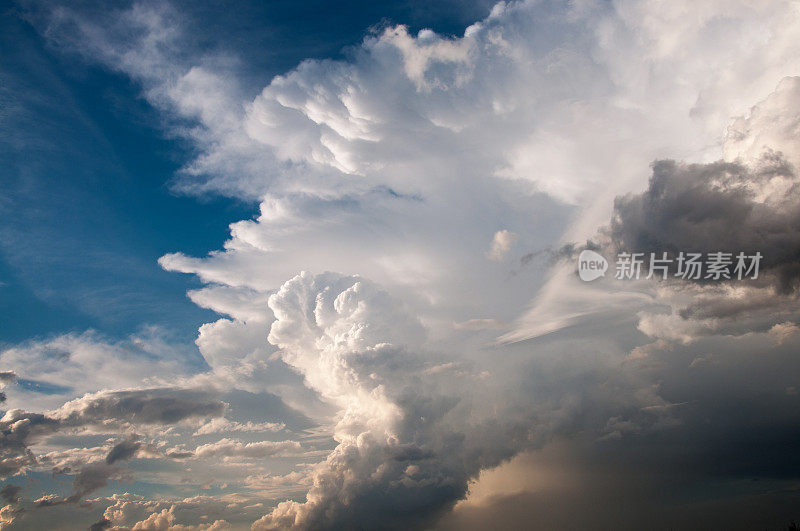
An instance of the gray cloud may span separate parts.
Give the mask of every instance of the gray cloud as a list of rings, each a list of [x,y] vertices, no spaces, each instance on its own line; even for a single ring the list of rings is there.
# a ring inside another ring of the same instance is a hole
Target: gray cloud
[[[194,418],[217,417],[223,415],[227,405],[215,397],[217,393],[189,389],[169,388],[125,390],[117,391],[104,391],[84,396],[66,403],[54,414],[64,426],[80,426],[112,420],[137,424],[171,424]]]
[[[64,428],[74,428],[102,424],[106,425],[110,422],[137,424],[170,424],[190,419],[199,419],[223,415],[227,406],[212,393],[187,389],[162,388],[141,390],[107,391],[87,395],[69,402],[51,414],[30,413],[19,410],[9,410],[0,421],[0,475],[7,476],[36,463],[36,459],[28,448],[29,444],[40,436],[52,434]],[[127,448],[122,448],[117,453],[122,456]]]
[[[67,497],[63,498],[53,495],[46,496],[40,499],[35,502],[35,507],[39,508],[46,507],[52,507],[66,504],[71,505],[80,504],[85,496],[108,485],[109,479],[131,479],[131,475],[120,467],[101,462],[99,463],[90,463],[83,466],[75,475],[72,482],[72,493]]]
[[[790,482],[770,479],[709,479],[654,465],[663,454],[654,454],[650,463],[637,456],[626,461],[610,454],[613,450],[625,452],[629,448],[607,447],[604,452],[593,451],[570,442],[562,442],[531,458],[515,459],[510,465],[492,475],[499,491],[473,503],[462,504],[430,528],[439,531],[480,531],[488,529],[546,529],[550,530],[613,529],[622,531],[686,529],[719,529],[743,531],[757,529],[786,530],[791,521],[797,521],[798,494]],[[734,489],[737,493],[729,496],[720,495],[721,488]],[[528,481],[513,481],[523,475]]]
[[[59,422],[42,414],[28,413],[18,410],[9,410],[0,421],[0,476],[5,477],[15,474],[25,467],[35,464],[36,460],[32,452],[28,449],[28,445],[34,440],[43,435],[54,433],[59,427]]]
[[[16,485],[11,484],[7,484],[0,489],[0,497],[5,501],[12,504],[16,503],[20,501],[19,493],[21,492],[22,488]]]
[[[127,460],[134,456],[141,447],[143,445],[134,438],[129,438],[118,443],[110,450],[106,457],[105,462],[110,465],[117,461],[123,460]]]
[[[114,478],[119,479],[130,478],[130,474],[125,473],[122,468],[103,463],[93,463],[84,466],[76,475],[73,480],[72,487],[72,492],[69,497],[64,500],[68,503],[77,503],[87,495],[107,485],[109,479]]]
[[[161,388],[138,390],[104,391],[93,394],[88,394],[67,403],[57,410],[48,414],[30,413],[19,410],[9,410],[0,421],[0,476],[7,477],[38,464],[37,459],[28,446],[45,436],[52,435],[62,430],[98,425],[113,426],[144,424],[172,424],[191,419],[200,419],[224,415],[227,405],[216,398],[216,393],[180,388]],[[109,478],[124,478],[124,470],[112,464],[129,459],[143,446],[133,436],[112,447],[106,456],[104,462],[84,464],[73,477],[73,492],[68,498],[46,497],[41,499],[36,506],[50,506],[65,503],[72,504],[80,502],[84,496],[106,485]],[[54,473],[70,473],[72,466],[54,469]],[[75,456],[79,463],[85,460],[79,456]]]
[[[690,341],[702,335],[723,334],[741,335],[750,332],[764,332],[779,324],[798,322],[797,298],[800,281],[800,176],[797,172],[800,150],[797,140],[797,112],[800,107],[800,78],[785,78],[767,98],[752,108],[748,116],[737,120],[728,132],[724,149],[727,159],[707,164],[692,164],[670,160],[655,160],[647,188],[641,193],[633,193],[615,198],[612,220],[596,236],[597,244],[590,242],[584,248],[598,247],[609,258],[620,252],[637,252],[645,255],[642,271],[646,274],[651,252],[658,258],[665,252],[672,261],[669,280],[660,281],[658,302],[670,307],[670,313],[645,311],[640,316],[639,329],[650,336],[669,340]],[[732,253],[731,279],[677,279],[677,258],[680,252],[707,255],[714,252]],[[733,269],[739,252],[749,256],[760,253],[761,257],[757,279],[737,279]],[[581,247],[561,248],[572,256]]]
[[[790,293],[796,290],[800,276],[800,181],[792,168],[780,157],[776,155],[763,160],[763,165],[754,169],[739,163],[719,162],[708,164],[686,164],[665,160],[655,162],[649,185],[645,192],[617,198],[609,234],[616,249],[631,252],[669,252],[674,258],[680,251],[706,253],[718,251],[752,254],[758,251],[763,255],[761,270],[781,293]]]

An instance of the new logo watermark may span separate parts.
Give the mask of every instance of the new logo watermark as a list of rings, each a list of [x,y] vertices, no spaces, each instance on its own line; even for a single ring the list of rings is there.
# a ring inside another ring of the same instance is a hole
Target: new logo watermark
[[[759,267],[763,257],[760,252],[749,255],[743,252],[736,254],[727,252],[691,253],[680,252],[674,258],[669,256],[667,252],[659,253],[649,253],[649,260],[645,259],[646,253],[621,252],[617,254],[615,280],[631,280],[658,278],[665,280],[670,277],[692,280],[741,280],[745,278],[758,279]],[[589,282],[604,276],[609,266],[608,261],[600,254],[591,250],[583,250],[578,257],[578,273],[581,280]]]
[[[581,279],[582,280],[588,282],[596,279],[604,275],[608,268],[608,261],[601,255],[595,251],[585,250],[580,253],[578,260],[578,273]]]

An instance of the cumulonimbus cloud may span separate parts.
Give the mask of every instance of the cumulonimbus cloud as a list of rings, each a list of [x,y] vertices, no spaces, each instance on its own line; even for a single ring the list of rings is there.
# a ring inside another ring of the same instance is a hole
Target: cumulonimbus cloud
[[[650,287],[630,298],[597,291],[574,299],[573,277],[533,267],[525,258],[578,237],[590,237],[612,215],[613,197],[647,188],[647,164],[665,156],[698,163],[656,163],[655,186],[618,201],[616,239],[644,247],[643,234],[659,236],[659,244],[699,244],[704,230],[720,236],[725,225],[745,215],[744,235],[766,229],[778,249],[795,250],[794,235],[774,230],[793,219],[795,192],[762,200],[763,181],[794,183],[793,173],[780,164],[761,174],[752,163],[769,143],[789,161],[792,142],[764,132],[770,122],[794,131],[782,102],[792,100],[792,80],[776,99],[735,123],[722,150],[717,142],[730,118],[770,92],[777,81],[800,70],[796,22],[790,2],[702,4],[685,0],[666,11],[660,2],[573,3],[555,7],[535,2],[503,3],[457,38],[395,26],[369,36],[346,61],[306,61],[255,94],[245,94],[220,57],[185,59],[175,11],[141,5],[88,20],[66,6],[47,17],[48,36],[140,82],[149,101],[180,123],[172,130],[191,139],[200,154],[183,169],[175,188],[193,193],[220,193],[259,200],[259,216],[233,224],[224,249],[199,258],[171,252],[159,261],[168,270],[196,274],[207,286],[192,293],[193,300],[226,316],[201,328],[198,344],[211,369],[208,379],[253,390],[280,389],[321,416],[329,412],[304,395],[303,382],[332,407],[337,447],[315,471],[306,503],[286,502],[266,514],[255,527],[404,527],[427,524],[465,494],[469,478],[531,444],[531,432],[576,434],[611,440],[673,425],[677,406],[661,396],[654,378],[617,370],[626,353],[602,334],[626,336],[633,310],[660,300]],[[220,404],[185,393],[173,404],[156,391],[104,391],[68,404],[57,417],[74,426],[112,419],[166,424],[183,416],[220,415]],[[517,341],[562,329],[587,312],[619,311],[591,341],[567,340],[559,348],[537,345],[534,357],[511,348],[486,351],[501,324],[515,320],[536,293],[544,309],[506,335]],[[8,420],[10,467],[25,466],[27,438],[51,429],[46,418],[20,412]],[[699,208],[682,217],[674,203],[696,192],[720,208],[704,219]],[[663,323],[641,319],[640,329],[653,337],[696,337]],[[687,309],[688,318],[736,312],[732,305],[709,302]],[[137,521],[173,522],[170,508],[161,507]],[[793,282],[790,254],[769,266]],[[208,452],[249,452],[247,443],[228,442]],[[491,431],[474,426],[492,415],[499,417]],[[499,233],[496,258],[486,261],[487,248]],[[303,269],[341,273],[295,275]],[[791,320],[775,334],[791,335]],[[270,444],[249,448],[265,456]],[[734,152],[746,153],[748,160],[732,160]]]

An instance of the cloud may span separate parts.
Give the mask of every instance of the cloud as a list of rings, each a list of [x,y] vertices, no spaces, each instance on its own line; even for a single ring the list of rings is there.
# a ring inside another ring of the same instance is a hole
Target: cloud
[[[159,512],[153,513],[143,520],[134,524],[133,527],[128,527],[118,526],[106,527],[111,531],[227,531],[231,529],[230,524],[223,520],[218,520],[212,523],[206,524],[193,525],[175,524],[176,520],[173,506],[168,509],[163,509]]]
[[[111,527],[112,523],[108,520],[102,517],[100,520],[94,523],[89,527],[89,531],[104,531],[110,527]]]
[[[299,454],[303,452],[302,446],[297,441],[263,441],[248,443],[243,443],[239,441],[224,438],[216,442],[202,445],[197,447],[194,451],[194,456],[198,458],[234,458],[238,457],[245,458],[261,458],[279,455],[280,456]]]
[[[795,170],[800,167],[800,149],[797,132],[800,128],[800,117],[797,113],[797,103],[800,98],[800,77],[785,77],[780,82],[774,92],[751,108],[747,114],[736,119],[727,128],[723,145],[723,155],[726,160],[738,160],[747,164],[758,163],[766,151],[785,157]]]
[[[110,465],[117,461],[123,460],[127,460],[134,456],[139,449],[141,448],[142,444],[134,439],[130,438],[122,441],[116,444],[106,456],[105,462]]]
[[[135,424],[172,424],[187,420],[196,420],[224,415],[227,405],[215,397],[217,393],[192,389],[170,388],[155,388],[108,391],[104,391],[88,394],[68,402],[55,411],[54,415],[62,425],[76,427],[113,421]]]
[[[61,404],[67,399],[102,388],[138,387],[149,381],[153,386],[163,385],[176,378],[185,378],[201,370],[193,359],[198,356],[170,341],[159,328],[150,328],[121,341],[112,341],[93,331],[88,331],[81,334],[66,334],[42,341],[31,341],[3,349],[0,353],[0,362],[18,377],[41,384],[54,390],[48,393],[23,393],[19,386],[10,397],[9,407],[51,408]],[[8,384],[13,380],[5,379]]]
[[[502,323],[495,319],[471,319],[463,322],[454,322],[453,327],[457,330],[501,330],[507,327],[508,323]]]
[[[773,124],[792,135],[794,122],[784,105],[793,100],[795,81],[782,82],[777,96],[731,126],[725,147],[718,142],[729,120],[769,93],[779,80],[800,70],[796,18],[790,2],[679,2],[666,12],[660,2],[622,0],[611,4],[502,3],[456,38],[394,26],[370,35],[343,60],[310,60],[274,79],[256,95],[239,87],[230,56],[181,53],[186,31],[175,9],[144,4],[87,17],[68,5],[48,12],[43,23],[50,41],[77,50],[140,83],[149,102],[165,112],[170,132],[189,139],[198,156],[182,169],[174,187],[187,193],[221,193],[260,201],[258,217],[234,223],[224,248],[196,258],[175,251],[159,259],[166,270],[195,274],[205,285],[191,299],[226,316],[201,328],[197,345],[212,371],[195,379],[258,393],[281,393],[333,431],[336,447],[313,472],[306,502],[282,502],[254,527],[427,527],[465,495],[471,477],[553,437],[586,437],[590,451],[607,444],[626,457],[643,448],[659,457],[694,440],[696,466],[742,425],[715,409],[705,384],[724,394],[723,378],[692,348],[729,353],[753,373],[764,368],[730,345],[728,333],[778,367],[793,344],[792,333],[774,326],[792,322],[795,187],[791,135],[759,132]],[[644,282],[616,291],[603,279],[591,287],[578,285],[571,267],[536,268],[529,256],[592,236],[615,215],[610,235],[627,245],[768,245],[772,253],[761,283],[746,287],[692,285],[689,292]],[[211,392],[142,390],[123,382],[56,408],[53,418],[72,427],[142,423],[165,429],[175,420],[199,425],[203,417],[223,418],[224,407]],[[788,376],[776,372],[781,397],[755,401],[742,374],[723,402],[752,419],[769,417],[769,404],[785,405]],[[170,526],[183,519],[170,507],[136,502],[137,519],[103,515],[113,523]],[[197,447],[214,455],[266,455],[282,443],[225,440]],[[10,471],[27,466],[27,441],[37,439],[34,415],[18,412],[21,445],[11,452]],[[777,441],[786,440],[795,410],[781,409],[786,414],[764,427]],[[532,309],[496,344],[490,331],[522,314],[535,295]],[[85,477],[86,488],[101,484],[109,469],[98,466]],[[134,363],[171,376],[177,373],[142,357]],[[705,417],[725,420],[720,431],[699,429]],[[463,385],[467,372],[487,375],[479,385]],[[687,390],[680,385],[702,370],[705,380]],[[92,373],[93,361],[77,368],[71,381]],[[20,372],[28,352],[8,356]],[[666,435],[683,422],[696,429]],[[775,144],[776,151],[762,158],[764,142]],[[674,443],[666,449],[654,438],[656,433]],[[754,468],[761,475],[771,465],[764,461]],[[650,186],[646,167],[656,159]]]
[[[6,530],[11,528],[10,527],[14,522],[16,518],[19,513],[19,509],[14,506],[9,504],[4,506],[0,509],[0,529]]]
[[[778,345],[782,345],[791,339],[797,336],[800,332],[800,328],[794,323],[787,322],[775,324],[769,331],[769,334]]]
[[[783,292],[795,291],[800,276],[797,260],[800,244],[797,230],[800,226],[800,179],[786,163],[779,159],[766,159],[759,167],[752,169],[738,164],[721,162],[703,165],[688,165],[667,161],[656,161],[648,188],[644,193],[617,198],[610,235],[617,249],[633,252],[656,253],[667,252],[676,257],[679,251],[708,253],[722,251],[735,254],[744,251],[748,256],[760,252],[764,258],[761,263],[762,274],[773,274],[772,282],[775,288]]]
[[[365,279],[328,273],[314,276],[304,272],[282,286],[268,301],[276,317],[268,339],[279,347],[283,359],[302,373],[307,383],[340,409],[340,419],[333,431],[339,446],[313,471],[313,484],[304,503],[286,501],[253,525],[255,529],[338,527],[400,527],[418,524],[445,511],[466,492],[468,478],[478,470],[479,464],[501,459],[507,450],[491,446],[473,447],[463,433],[449,431],[448,416],[455,413],[459,398],[440,394],[434,385],[417,376],[424,365],[421,350],[423,327],[387,294]],[[443,373],[425,373],[425,379],[441,378]],[[338,501],[349,499],[347,509]]]
[[[126,427],[151,424],[162,425],[201,420],[223,415],[228,405],[215,398],[213,393],[187,389],[157,389],[102,391],[70,401],[57,410],[46,414],[30,413],[15,409],[7,411],[0,421],[0,475],[7,477],[44,464],[49,464],[60,473],[71,473],[74,468],[78,469],[73,479],[73,493],[67,498],[44,498],[39,506],[50,506],[62,503],[77,503],[86,495],[106,485],[109,478],[128,477],[121,468],[112,465],[117,461],[129,459],[143,446],[131,438],[116,444],[107,453],[89,449],[73,448],[61,453],[53,452],[37,457],[29,447],[50,435],[88,428],[97,429],[101,432],[118,431]]]
[[[41,414],[27,413],[20,410],[8,410],[0,421],[0,475],[4,478],[17,473],[32,465],[36,462],[34,455],[28,448],[30,443],[40,437],[55,432],[59,427],[58,421]]]
[[[273,496],[278,495],[282,495],[288,490],[293,489],[299,492],[305,492],[311,487],[313,480],[312,475],[306,472],[294,471],[283,475],[253,475],[245,477],[245,483],[247,487]]]
[[[735,134],[729,130],[725,155],[733,158],[734,148],[745,150],[732,162],[721,161],[708,164],[685,164],[672,161],[656,161],[647,190],[640,194],[631,194],[617,199],[608,235],[611,241],[609,252],[623,250],[648,254],[667,252],[673,259],[680,252],[710,253],[720,251],[762,256],[757,280],[738,279],[734,273],[730,280],[710,281],[703,278],[696,282],[675,280],[664,283],[659,290],[659,299],[670,306],[670,312],[643,312],[638,328],[652,337],[688,342],[701,335],[724,334],[738,335],[765,331],[777,325],[797,321],[796,303],[800,281],[800,241],[797,236],[800,225],[800,179],[791,160],[797,160],[800,147],[792,136],[794,127],[781,120],[769,120],[779,107],[781,116],[795,116],[800,108],[799,78],[785,78],[763,102],[752,108],[748,117],[737,120],[731,128],[745,129]],[[746,140],[746,135],[756,135],[782,148],[778,153],[769,146]]]
[[[34,501],[34,508],[49,508],[64,505],[73,505],[80,504],[85,496],[108,485],[109,479],[124,480],[132,480],[131,475],[122,468],[101,462],[85,464],[73,477],[71,494],[67,497],[61,498],[56,495],[50,495],[44,496]]]
[[[282,430],[287,426],[283,423],[275,422],[254,422],[250,421],[243,423],[232,421],[222,418],[215,418],[202,426],[195,431],[194,436],[215,434],[218,433],[243,432],[278,432]]]
[[[665,251],[672,260],[668,280],[660,283],[599,281],[589,285],[575,282],[571,271],[576,245],[563,246],[566,258],[536,300],[531,311],[503,339],[518,340],[546,334],[602,313],[643,311],[639,329],[654,337],[687,342],[699,334],[729,333],[738,334],[762,330],[797,317],[794,309],[800,277],[800,241],[797,236],[800,223],[800,184],[794,163],[800,148],[791,136],[793,129],[782,121],[768,119],[780,109],[783,116],[795,116],[800,105],[796,78],[785,78],[769,96],[750,110],[749,116],[733,121],[752,135],[762,134],[783,148],[779,153],[768,146],[745,141],[743,132],[727,134],[724,152],[728,160],[693,164],[671,160],[656,160],[645,191],[616,197],[610,222],[594,234],[586,246],[612,257],[623,251],[644,253],[643,276],[647,271],[651,252],[660,258]],[[671,278],[677,271],[680,252],[709,254],[715,252],[730,252],[734,269],[738,254],[761,255],[757,280],[738,279],[711,281],[702,276],[698,281]],[[650,310],[657,302],[670,307],[669,313]],[[758,124],[759,130],[748,129],[743,124]],[[736,148],[746,149],[737,155]]]
[[[248,529],[259,507],[250,507],[254,503],[252,499],[239,496],[201,496],[162,501],[156,500],[148,500],[141,496],[129,494],[117,494],[107,498],[101,498],[96,502],[106,506],[102,519],[111,523],[111,529],[141,529],[143,521],[159,519],[170,526],[166,528],[172,531],[185,531],[192,530],[203,531],[227,529],[226,524],[236,529]],[[135,528],[138,523],[140,528]]]
[[[130,479],[130,474],[126,474],[121,468],[104,463],[86,464],[75,476],[72,483],[72,492],[69,497],[64,500],[68,503],[76,503],[89,494],[108,485],[108,479],[121,479],[126,478]]]
[[[19,502],[20,498],[18,493],[23,489],[17,485],[7,484],[0,490],[0,496],[6,502],[11,504]]]
[[[649,469],[636,457],[635,466],[612,458],[614,466],[598,464],[597,456],[587,455],[584,448],[574,443],[567,442],[552,445],[539,452],[524,454],[497,469],[484,474],[474,486],[470,496],[436,526],[437,531],[475,531],[492,527],[515,528],[521,523],[539,522],[551,529],[613,528],[628,531],[640,530],[643,522],[680,528],[709,527],[722,526],[727,529],[784,528],[794,519],[796,496],[782,481],[765,481],[775,490],[769,511],[758,511],[760,493],[746,493],[735,497],[707,496],[686,496],[685,472],[677,473],[666,468]],[[621,498],[628,500],[624,507],[614,502]],[[642,468],[653,474],[648,476],[642,473]]]

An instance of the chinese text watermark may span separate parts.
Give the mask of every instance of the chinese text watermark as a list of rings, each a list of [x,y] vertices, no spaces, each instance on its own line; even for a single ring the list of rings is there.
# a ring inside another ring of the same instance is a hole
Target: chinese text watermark
[[[757,279],[762,256],[759,251],[753,254],[725,252],[720,251],[705,253],[680,252],[677,256],[671,256],[667,253],[619,252],[616,258],[614,278],[620,280],[657,279],[678,278],[688,280],[728,280]],[[607,260],[596,251],[585,250],[580,253],[578,260],[578,272],[581,279],[588,282],[605,275],[609,265]]]

